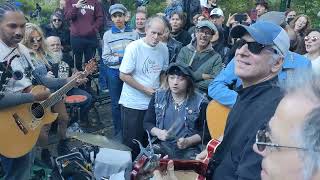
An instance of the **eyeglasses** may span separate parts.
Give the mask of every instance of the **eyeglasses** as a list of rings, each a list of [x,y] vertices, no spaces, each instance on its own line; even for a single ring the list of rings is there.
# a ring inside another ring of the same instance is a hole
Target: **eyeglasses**
[[[198,28],[196,32],[200,34],[207,35],[205,36],[210,36],[214,35],[214,32],[209,31],[205,31],[205,30],[200,28],[199,30]]]
[[[252,53],[257,55],[261,53],[261,52],[264,48],[268,48],[268,46],[270,50],[276,54],[278,54],[277,50],[274,49],[269,46],[263,45],[257,42],[248,42],[243,39],[241,39],[237,41],[237,49],[239,49],[245,45],[246,43],[248,46],[248,50]]]
[[[42,37],[34,37],[30,39],[30,42],[33,43],[37,43],[38,41],[38,43],[42,41]]]
[[[59,19],[54,19],[51,21],[56,22],[61,22],[63,20]]]
[[[257,149],[261,152],[262,152],[266,149],[267,145],[268,147],[279,148],[285,148],[301,150],[307,150],[306,148],[291,146],[285,146],[273,143],[272,142],[270,138],[267,134],[270,134],[270,130],[267,126],[267,128],[262,130],[258,130],[258,131],[256,135],[256,139],[255,144],[257,145]]]
[[[320,38],[316,36],[311,36],[313,37],[309,36],[306,36],[304,39],[304,41],[307,41],[312,40],[310,41],[314,42],[320,39]]]

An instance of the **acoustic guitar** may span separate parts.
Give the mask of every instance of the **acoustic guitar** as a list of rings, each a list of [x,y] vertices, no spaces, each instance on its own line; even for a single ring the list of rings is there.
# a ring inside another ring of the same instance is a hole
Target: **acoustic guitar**
[[[84,73],[72,79],[66,84],[57,91],[51,94],[45,101],[39,102],[28,103],[0,110],[0,154],[6,157],[12,158],[16,158],[24,155],[30,151],[36,143],[43,125],[51,123],[57,119],[58,113],[51,113],[51,107],[62,99],[65,94],[70,90],[77,85],[77,78],[80,76],[85,77],[92,73],[96,70],[96,63],[94,60],[90,60],[88,64],[85,67]],[[40,85],[32,88],[31,92],[36,93],[42,91],[45,87]]]
[[[230,108],[226,107],[215,101],[212,101],[208,104],[206,112],[207,124],[210,134],[212,139],[221,139],[222,135],[223,137],[225,127],[226,125],[227,118],[230,111]]]

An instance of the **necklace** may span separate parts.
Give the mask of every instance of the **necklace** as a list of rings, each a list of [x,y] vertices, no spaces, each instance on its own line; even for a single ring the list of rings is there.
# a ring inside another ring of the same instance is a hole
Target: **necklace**
[[[173,100],[174,107],[176,111],[180,111],[184,103],[186,98],[179,99],[175,100],[172,96],[172,102]]]

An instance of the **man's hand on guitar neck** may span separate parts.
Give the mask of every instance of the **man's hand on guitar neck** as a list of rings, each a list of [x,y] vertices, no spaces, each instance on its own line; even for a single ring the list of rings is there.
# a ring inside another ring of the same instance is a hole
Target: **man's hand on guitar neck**
[[[47,99],[50,95],[51,94],[49,89],[43,86],[43,90],[39,92],[31,92],[31,95],[32,93],[34,97],[34,101],[43,101]]]
[[[171,160],[168,162],[167,169],[165,172],[160,172],[159,170],[155,170],[153,173],[154,175],[154,179],[157,180],[178,180],[176,176],[175,177],[174,168],[174,164],[172,160]]]
[[[81,85],[87,82],[89,80],[85,77],[87,77],[86,73],[85,73],[81,71],[76,71],[78,72],[75,72],[72,76],[68,78],[68,82],[74,79],[75,78],[76,78],[76,82],[77,86]]]

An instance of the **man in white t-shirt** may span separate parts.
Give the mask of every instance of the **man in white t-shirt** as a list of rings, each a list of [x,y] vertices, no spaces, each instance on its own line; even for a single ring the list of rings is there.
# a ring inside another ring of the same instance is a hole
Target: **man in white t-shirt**
[[[168,67],[169,57],[168,50],[165,44],[160,42],[160,37],[164,32],[165,27],[163,19],[160,17],[152,17],[147,20],[146,25],[146,37],[135,41],[128,45],[125,52],[122,63],[119,69],[120,71],[120,77],[124,82],[119,103],[121,105],[121,117],[123,125],[123,143],[133,149],[133,159],[139,154],[139,147],[132,143],[132,139],[136,139],[142,142],[145,134],[143,127],[143,119],[149,103],[151,96],[160,85],[160,73]]]

